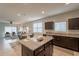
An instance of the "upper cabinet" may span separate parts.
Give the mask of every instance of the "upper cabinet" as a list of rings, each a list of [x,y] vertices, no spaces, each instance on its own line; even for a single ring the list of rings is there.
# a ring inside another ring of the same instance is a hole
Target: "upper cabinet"
[[[73,19],[68,19],[68,29],[71,30],[79,30],[79,18],[71,18]]]
[[[54,28],[54,22],[45,22],[45,30],[53,30]]]

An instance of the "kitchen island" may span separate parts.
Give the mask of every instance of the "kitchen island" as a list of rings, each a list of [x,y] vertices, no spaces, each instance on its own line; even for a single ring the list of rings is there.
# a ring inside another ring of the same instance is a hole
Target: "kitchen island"
[[[44,36],[42,41],[38,41],[37,38],[30,38],[25,40],[21,40],[19,41],[21,45],[22,50],[22,54],[20,55],[25,56],[51,56],[53,52],[53,38],[48,36],[45,37]]]

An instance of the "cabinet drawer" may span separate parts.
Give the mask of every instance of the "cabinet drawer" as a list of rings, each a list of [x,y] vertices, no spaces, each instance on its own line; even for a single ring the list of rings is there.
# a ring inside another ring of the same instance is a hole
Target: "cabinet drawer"
[[[53,40],[52,40],[44,45],[46,46],[44,47],[48,47],[49,45],[53,45]]]
[[[35,51],[35,55],[39,55],[40,53],[44,51],[44,46],[43,46],[39,48]]]

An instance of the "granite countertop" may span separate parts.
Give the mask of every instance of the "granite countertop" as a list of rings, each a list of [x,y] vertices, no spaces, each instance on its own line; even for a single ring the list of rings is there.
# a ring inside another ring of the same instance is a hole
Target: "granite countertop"
[[[72,37],[79,38],[79,34],[76,34],[72,33],[74,34],[70,33],[53,33],[49,34],[46,35],[54,35],[63,36]]]
[[[53,39],[52,37],[48,36],[47,37],[43,37],[43,41],[40,42],[36,40],[38,39],[34,37],[35,38],[24,39],[19,41],[20,43],[21,44],[33,51],[35,50],[46,43]]]

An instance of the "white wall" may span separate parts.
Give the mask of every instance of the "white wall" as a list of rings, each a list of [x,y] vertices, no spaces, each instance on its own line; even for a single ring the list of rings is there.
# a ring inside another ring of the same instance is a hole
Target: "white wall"
[[[59,22],[68,21],[69,18],[72,18],[79,17],[79,10],[75,10],[75,11],[68,12],[60,14],[53,16],[51,16],[41,19],[31,22],[24,24],[25,25],[29,27],[30,28],[30,32],[34,31],[33,30],[33,26],[32,28],[33,25],[32,24],[36,22],[43,22],[43,30],[44,30],[44,24],[46,21],[50,21]],[[79,33],[79,30],[71,30],[71,32],[75,32]],[[68,25],[68,24],[67,23],[67,25]],[[44,31],[43,31],[43,32],[44,32]]]

